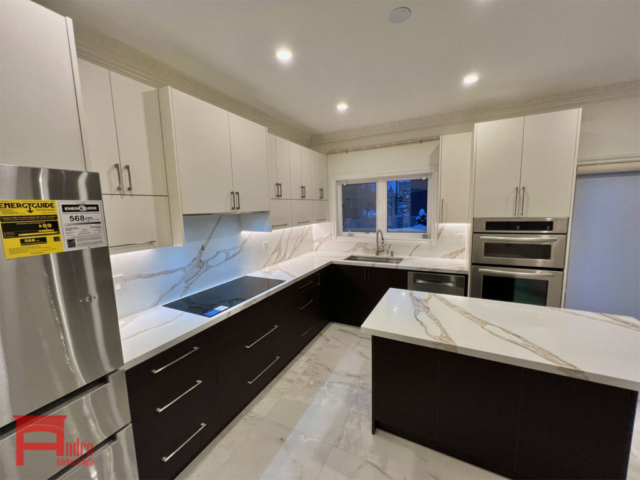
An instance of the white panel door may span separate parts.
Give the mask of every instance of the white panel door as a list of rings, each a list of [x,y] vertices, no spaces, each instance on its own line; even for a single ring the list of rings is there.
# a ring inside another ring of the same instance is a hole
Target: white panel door
[[[302,199],[302,175],[301,171],[302,167],[301,162],[301,153],[302,147],[296,144],[289,142],[290,152],[290,167],[291,189],[291,199]]]
[[[571,212],[571,201],[576,172],[576,152],[581,110],[575,109],[525,117],[520,201],[519,214],[526,217],[569,217]]]
[[[170,221],[168,197],[164,196],[103,195],[103,199],[109,247],[135,246],[162,247],[171,245],[171,225]]]
[[[302,226],[310,224],[313,222],[313,202],[304,200],[292,200],[292,226]]]
[[[318,153],[319,162],[320,170],[319,168],[320,188],[320,199],[324,200],[328,200],[329,191],[328,168],[328,159],[326,155]]]
[[[303,188],[303,198],[308,199],[312,199],[317,198],[317,192],[314,196],[314,183],[313,181],[314,169],[318,169],[315,167],[316,161],[315,152],[302,146],[301,149],[301,156],[300,167],[301,185]]]
[[[66,18],[29,0],[1,0],[0,8],[0,163],[23,166],[42,167],[76,170],[85,170],[85,162],[72,64],[72,58]]]
[[[270,211],[271,225],[273,230],[292,227],[292,200],[278,200],[272,199],[270,202]]]
[[[511,119],[501,120],[476,124],[475,131],[476,152],[475,150],[474,217],[513,217],[517,215],[517,191],[519,191],[524,119],[520,117]]]
[[[116,126],[125,193],[137,195],[167,195],[167,189],[165,163],[158,93],[157,89],[110,71]]]
[[[275,199],[279,197],[278,175],[277,166],[276,142],[276,138],[273,134],[268,134],[268,149],[267,153],[268,163],[269,189],[270,194],[270,198]]]
[[[269,211],[270,207],[269,197],[267,146],[267,129],[262,126],[231,113],[229,113],[231,150],[234,190],[236,194],[236,211],[243,212]]]
[[[329,202],[325,200],[313,200],[313,219],[314,223],[326,222],[330,220],[329,215]]]
[[[87,165],[87,170],[100,173],[102,194],[117,194],[123,192],[120,171],[120,164],[111,89],[109,70],[81,59],[78,60],[85,124],[84,132],[89,154],[89,161]]]
[[[179,91],[171,89],[175,143],[179,173],[183,214],[232,213],[232,197],[233,183],[229,129],[229,114],[224,110]]]
[[[320,199],[320,186],[321,182],[320,177],[320,157],[319,153],[308,149],[309,154],[309,158],[311,166],[311,188],[307,190],[307,199],[316,200]]]
[[[276,158],[278,183],[280,184],[280,198],[286,199],[290,199],[292,194],[291,187],[291,176],[290,153],[291,142],[276,137]]]
[[[442,136],[440,140],[440,190],[441,202],[440,223],[469,223],[469,203],[470,181],[472,147],[473,133],[465,133]]]

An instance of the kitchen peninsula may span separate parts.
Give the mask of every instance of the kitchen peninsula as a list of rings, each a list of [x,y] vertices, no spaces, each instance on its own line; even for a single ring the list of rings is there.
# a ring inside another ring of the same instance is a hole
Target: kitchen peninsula
[[[373,335],[373,431],[380,428],[511,478],[626,478],[640,379],[640,321],[627,317],[394,289],[390,289],[362,326],[363,332]]]

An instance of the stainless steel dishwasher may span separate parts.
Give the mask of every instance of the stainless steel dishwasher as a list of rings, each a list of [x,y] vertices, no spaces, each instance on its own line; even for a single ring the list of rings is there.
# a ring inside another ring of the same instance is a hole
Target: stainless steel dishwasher
[[[423,272],[409,272],[407,290],[420,291],[461,296],[465,296],[466,277],[462,275],[439,274]]]

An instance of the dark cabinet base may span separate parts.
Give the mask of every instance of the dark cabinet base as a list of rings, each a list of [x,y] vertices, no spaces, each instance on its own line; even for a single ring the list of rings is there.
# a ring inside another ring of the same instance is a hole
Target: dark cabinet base
[[[462,460],[511,478],[526,479],[626,479],[638,392],[537,371],[415,345],[373,337],[373,430],[380,428]]]

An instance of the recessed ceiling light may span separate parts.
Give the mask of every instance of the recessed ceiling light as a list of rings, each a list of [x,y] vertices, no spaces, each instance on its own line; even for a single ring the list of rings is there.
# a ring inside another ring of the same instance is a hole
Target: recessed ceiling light
[[[337,104],[337,107],[336,107],[338,111],[346,111],[348,109],[348,105],[345,103],[344,102]]]
[[[463,82],[465,85],[469,85],[473,84],[477,82],[479,78],[478,75],[474,74],[469,74],[464,77]]]
[[[389,14],[388,20],[392,23],[401,23],[408,19],[411,15],[411,10],[407,7],[398,7],[391,11],[390,16]]]
[[[281,49],[276,52],[277,57],[280,61],[284,62],[288,62],[292,59],[292,55],[293,56],[291,51],[287,49]]]

